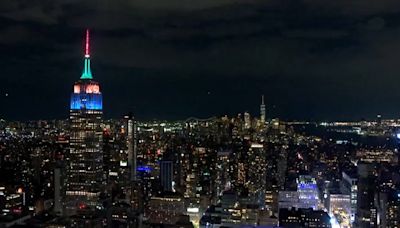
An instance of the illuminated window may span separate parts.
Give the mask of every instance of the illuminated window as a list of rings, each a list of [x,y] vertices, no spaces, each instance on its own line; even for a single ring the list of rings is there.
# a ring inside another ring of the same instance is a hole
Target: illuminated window
[[[80,85],[74,85],[74,93],[80,93]]]
[[[100,93],[99,85],[88,85],[86,88],[86,93],[92,93],[96,94]]]

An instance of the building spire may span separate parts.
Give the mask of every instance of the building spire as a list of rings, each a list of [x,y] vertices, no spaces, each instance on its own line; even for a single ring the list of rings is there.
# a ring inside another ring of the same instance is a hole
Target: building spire
[[[264,95],[262,95],[262,103],[260,104],[265,105],[264,102]]]
[[[90,58],[90,54],[89,51],[90,51],[89,46],[90,41],[89,36],[89,29],[86,29],[86,35],[85,50],[85,58]]]
[[[91,71],[90,62],[90,46],[89,33],[89,29],[87,29],[86,32],[85,49],[85,53],[84,58],[85,56],[84,63],[84,69],[80,79],[93,79]]]

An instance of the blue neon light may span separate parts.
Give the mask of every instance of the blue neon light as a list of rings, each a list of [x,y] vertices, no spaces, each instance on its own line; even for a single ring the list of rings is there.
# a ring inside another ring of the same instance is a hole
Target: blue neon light
[[[82,109],[91,110],[102,110],[102,95],[100,94],[88,94],[84,93],[78,94],[73,93],[71,96],[71,100],[70,107],[71,110],[78,110]]]
[[[137,169],[137,171],[142,172],[150,172],[152,170],[151,167],[147,166],[143,165],[145,166],[139,166]]]
[[[298,185],[298,189],[302,190],[313,189],[317,189],[317,185],[312,183],[312,184],[301,183],[299,184]]]

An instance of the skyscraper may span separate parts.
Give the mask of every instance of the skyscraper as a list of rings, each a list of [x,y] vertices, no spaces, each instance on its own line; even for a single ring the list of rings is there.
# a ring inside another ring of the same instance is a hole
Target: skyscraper
[[[93,208],[100,205],[99,198],[105,184],[103,171],[102,130],[102,95],[100,91],[99,83],[93,80],[90,64],[89,41],[89,32],[87,29],[86,36],[84,62],[84,67],[83,72],[79,80],[74,84],[73,93],[71,94],[70,109],[70,149],[67,158],[66,194],[65,203],[67,211],[71,210]]]
[[[127,201],[129,202],[134,210],[140,214],[143,210],[143,196],[142,198],[143,190],[143,185],[141,181],[137,175],[137,136],[138,132],[137,131],[137,127],[135,119],[132,113],[128,113],[130,114],[124,116],[124,125],[126,137],[125,136],[128,159],[129,176],[126,183],[126,192],[125,193]]]
[[[245,112],[244,115],[244,129],[250,129],[251,127],[251,117],[249,112]]]
[[[160,163],[160,177],[161,185],[164,191],[169,191],[169,192],[173,191],[173,163],[172,161],[162,160]]]
[[[297,179],[297,191],[299,195],[299,203],[298,207],[301,208],[311,208],[315,210],[319,209],[318,208],[319,200],[319,196],[317,184],[316,179],[310,176],[306,175],[300,175]]]
[[[264,123],[265,125],[266,115],[266,109],[264,101],[264,95],[262,95],[262,101],[260,107],[260,121],[263,127]]]
[[[137,132],[136,131],[136,127],[134,118],[132,114],[127,114],[129,115],[124,116],[124,123],[126,130],[126,141],[128,153],[128,165],[130,169],[129,176],[130,181],[136,181],[137,179],[137,141],[136,136]]]
[[[258,205],[263,208],[265,204],[265,196],[267,173],[266,174],[267,166],[267,161],[266,161],[264,145],[256,143],[252,143],[247,153],[248,157],[247,156],[248,162],[246,169],[247,173],[247,185],[249,192],[249,194],[252,198],[254,205]]]

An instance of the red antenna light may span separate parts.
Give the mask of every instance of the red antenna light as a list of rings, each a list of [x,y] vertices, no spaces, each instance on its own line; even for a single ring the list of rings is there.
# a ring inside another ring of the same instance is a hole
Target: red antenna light
[[[90,57],[89,50],[89,29],[87,29],[86,32],[86,36],[85,51],[85,57],[88,58]]]

